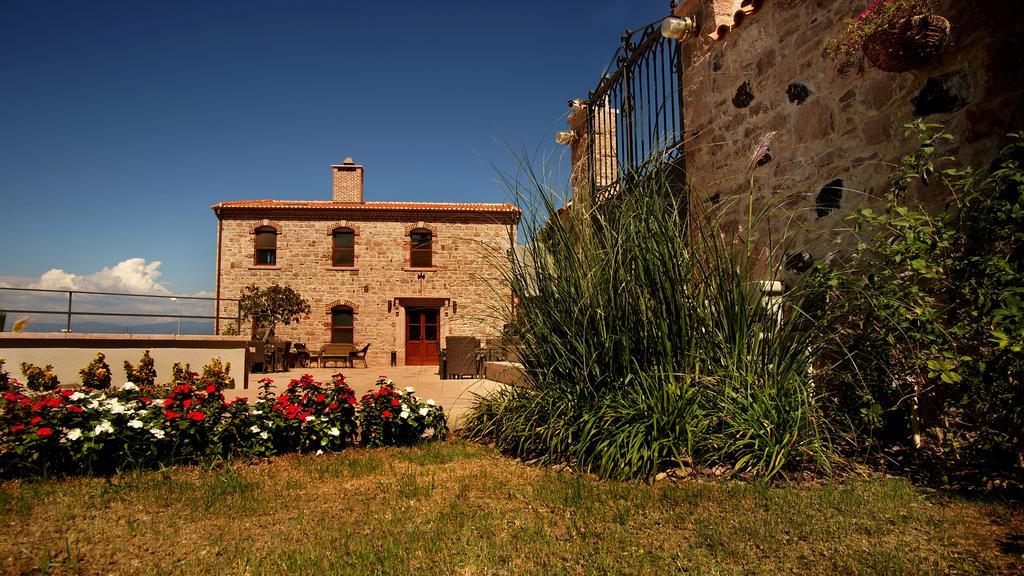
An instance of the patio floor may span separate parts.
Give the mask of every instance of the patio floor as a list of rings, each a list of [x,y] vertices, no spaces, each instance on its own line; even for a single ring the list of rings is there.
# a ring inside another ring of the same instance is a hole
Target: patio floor
[[[259,392],[258,381],[266,376],[274,381],[274,391],[279,392],[293,379],[299,378],[304,374],[310,374],[318,381],[330,381],[332,375],[338,372],[345,374],[346,382],[360,398],[367,390],[376,389],[375,383],[380,375],[391,378],[397,388],[413,387],[417,396],[423,400],[432,399],[442,406],[449,415],[449,427],[454,430],[461,424],[461,420],[472,405],[476,395],[484,395],[505,385],[485,379],[461,379],[441,380],[436,366],[400,366],[387,368],[372,367],[368,368],[299,368],[288,371],[264,374],[250,374],[250,387],[244,390],[240,384],[236,389],[224,391],[227,401],[239,397],[246,397],[253,402]]]

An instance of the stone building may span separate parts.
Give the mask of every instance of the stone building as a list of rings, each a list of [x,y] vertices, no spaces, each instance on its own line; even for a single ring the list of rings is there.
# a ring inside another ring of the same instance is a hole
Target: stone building
[[[298,323],[276,328],[277,337],[306,344],[311,351],[328,342],[369,344],[368,361],[371,366],[387,366],[393,356],[399,364],[428,365],[437,363],[436,345],[447,335],[494,336],[501,328],[493,313],[512,296],[503,285],[501,269],[514,245],[520,210],[511,204],[403,202],[365,202],[363,187],[364,168],[348,158],[342,165],[333,165],[333,198],[329,200],[250,200],[221,202],[211,207],[218,218],[216,297],[237,298],[245,286],[289,285],[309,301],[312,311]],[[223,303],[217,315],[233,313],[233,304]]]

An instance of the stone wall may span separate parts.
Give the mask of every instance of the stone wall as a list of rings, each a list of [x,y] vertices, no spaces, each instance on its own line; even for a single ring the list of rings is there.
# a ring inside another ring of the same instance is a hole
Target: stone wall
[[[824,55],[825,43],[845,30],[845,20],[862,12],[871,0],[768,0],[744,4],[739,0],[688,0],[674,10],[677,16],[696,15],[702,26],[699,36],[681,43],[684,66],[685,154],[692,197],[697,207],[714,205],[725,212],[726,225],[741,236],[746,234],[747,198],[753,193],[755,207],[775,207],[770,227],[774,243],[785,237],[791,242],[776,253],[795,269],[852,246],[852,235],[844,231],[853,210],[880,198],[893,165],[916,144],[903,138],[903,125],[917,118],[943,125],[957,137],[955,154],[976,166],[986,167],[1007,140],[1006,133],[1024,128],[1023,19],[1014,4],[992,0],[937,2],[938,12],[952,23],[951,37],[943,52],[924,68],[905,73],[889,73],[874,69],[842,76]],[[926,203],[939,206],[946,198],[925,198]],[[752,158],[760,144],[769,154]]]
[[[845,20],[863,11],[869,0],[767,0],[754,13],[747,7],[736,25],[741,1],[688,1],[676,10],[677,15],[698,14],[703,25],[700,37],[683,42],[687,176],[696,202],[724,203],[729,226],[742,233],[747,208],[745,199],[752,190],[757,203],[784,207],[771,224],[774,239],[791,238],[794,244],[785,251],[791,269],[848,247],[853,236],[842,231],[852,210],[875,201],[884,191],[892,165],[916,143],[904,138],[902,125],[918,118],[943,125],[957,137],[956,155],[978,166],[987,166],[1007,140],[1006,134],[1024,127],[1023,19],[1009,3],[991,0],[938,2],[938,12],[952,22],[952,34],[944,51],[924,68],[905,73],[889,73],[869,68],[864,74],[839,75],[835,63],[824,58],[825,42],[845,30]],[[766,144],[771,152],[759,162],[752,157],[759,144]],[[923,198],[928,204],[941,204],[946,198]]]
[[[406,305],[440,306],[440,336],[455,335],[495,336],[502,325],[494,319],[494,309],[512,296],[502,282],[501,270],[515,237],[516,214],[474,213],[470,211],[439,213],[329,209],[268,210],[251,209],[222,211],[220,297],[237,298],[246,285],[289,285],[310,302],[312,312],[298,323],[276,328],[277,337],[306,344],[312,351],[330,340],[331,307],[342,304],[354,309],[354,342],[371,344],[367,361],[372,368],[388,366],[391,350],[396,352],[399,365],[404,364],[404,334]],[[278,228],[277,265],[272,267],[253,266],[253,228],[267,223]],[[354,267],[338,268],[331,266],[332,229],[343,226],[356,230]],[[433,230],[433,265],[430,269],[409,267],[410,233],[415,227]]]

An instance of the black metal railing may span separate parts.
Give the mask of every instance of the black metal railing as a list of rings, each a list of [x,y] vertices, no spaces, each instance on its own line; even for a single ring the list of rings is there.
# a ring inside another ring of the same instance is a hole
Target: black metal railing
[[[233,320],[241,327],[241,312],[237,299],[190,296],[145,294],[7,287],[0,287],[0,295],[7,292],[16,294],[13,302],[0,301],[0,311],[9,325],[13,321],[12,314],[24,314],[64,317],[62,331],[73,332],[73,317],[96,317],[147,319],[162,319],[177,320],[177,329],[168,332],[182,333],[181,320],[207,320],[212,322],[211,333],[216,333],[220,320]],[[127,306],[140,306],[141,299],[153,299],[178,303],[178,313],[173,313],[161,310],[137,312],[123,312]],[[186,302],[191,307],[200,302],[209,302],[214,304],[214,314],[183,313]],[[235,314],[230,316],[220,316],[221,304],[234,302]],[[144,324],[124,324],[123,328],[125,333],[147,326]],[[92,309],[82,309],[83,300],[93,299]],[[37,308],[40,304],[60,307]],[[135,299],[131,304],[124,299]]]
[[[679,43],[660,34],[660,20],[637,30],[624,32],[614,57],[615,71],[603,76],[595,89],[590,92],[586,101],[589,156],[588,162],[591,181],[597,199],[615,194],[628,180],[641,179],[655,171],[670,170],[680,183],[686,171],[683,151],[684,125],[682,87],[683,69]]]

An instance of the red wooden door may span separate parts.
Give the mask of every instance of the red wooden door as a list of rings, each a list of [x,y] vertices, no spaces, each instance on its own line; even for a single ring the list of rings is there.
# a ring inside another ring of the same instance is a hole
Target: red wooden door
[[[438,328],[439,308],[407,308],[406,313],[406,365],[438,365]]]

